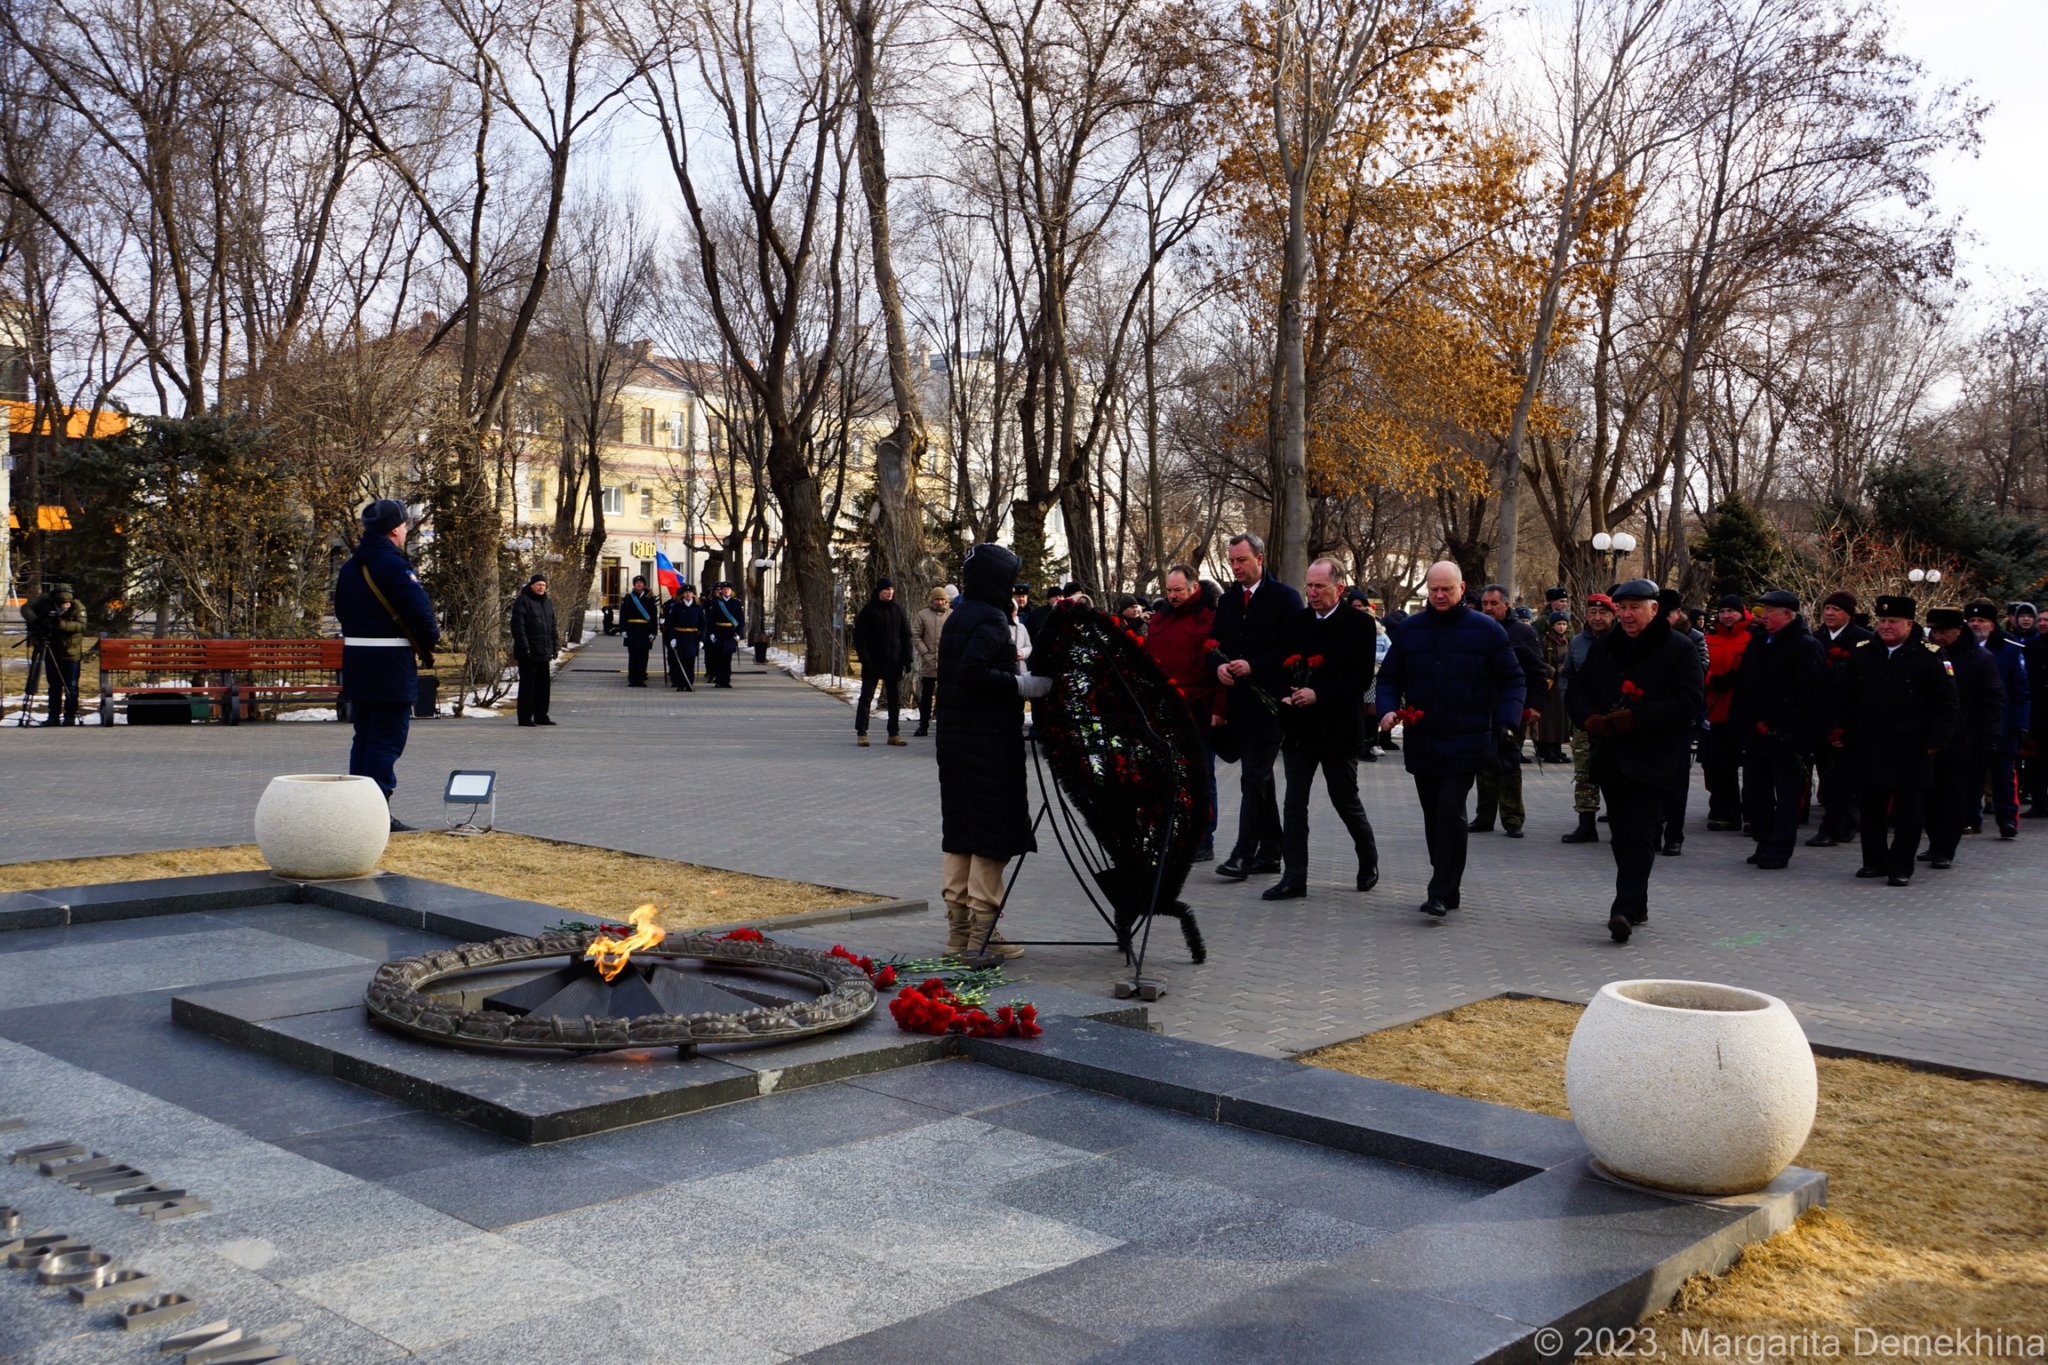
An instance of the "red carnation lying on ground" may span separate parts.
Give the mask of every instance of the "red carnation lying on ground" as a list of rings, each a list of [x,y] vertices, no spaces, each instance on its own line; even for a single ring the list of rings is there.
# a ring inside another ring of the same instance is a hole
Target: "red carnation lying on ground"
[[[758,930],[747,928],[739,928],[722,935],[719,941],[756,942],[767,942],[766,936]]]
[[[896,981],[896,970],[894,966],[886,964],[878,969],[870,957],[854,954],[841,945],[835,944],[829,951],[828,955],[846,960],[861,968],[876,988],[885,989],[894,985]]]
[[[975,1037],[1007,1037],[1034,1038],[1043,1032],[1037,1023],[1034,1005],[1001,1006],[993,1017],[978,1007],[964,1005],[938,978],[931,978],[919,986],[907,986],[890,1002],[890,1011],[903,1031],[936,1035],[959,1033]]]

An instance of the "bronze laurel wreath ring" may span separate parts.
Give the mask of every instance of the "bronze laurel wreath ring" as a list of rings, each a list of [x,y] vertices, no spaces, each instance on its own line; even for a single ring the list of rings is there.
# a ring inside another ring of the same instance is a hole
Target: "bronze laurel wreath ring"
[[[817,982],[824,992],[812,1001],[735,1013],[701,1013],[615,1018],[514,1015],[492,1010],[465,1010],[427,994],[434,983],[469,971],[557,957],[579,958],[600,935],[596,931],[507,937],[388,961],[379,967],[365,993],[365,1006],[375,1020],[415,1036],[458,1045],[509,1049],[594,1052],[653,1046],[690,1048],[705,1042],[783,1042],[852,1025],[872,1011],[878,997],[866,973],[856,964],[815,950],[768,942],[746,942],[691,935],[671,936],[654,948],[634,953],[634,959],[688,959],[788,972]]]

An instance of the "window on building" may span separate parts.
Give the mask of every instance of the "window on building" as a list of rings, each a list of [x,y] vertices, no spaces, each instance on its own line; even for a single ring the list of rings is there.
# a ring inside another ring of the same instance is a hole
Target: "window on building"
[[[860,469],[865,467],[866,451],[866,443],[864,438],[858,435],[849,437],[849,461],[852,468]]]
[[[624,506],[623,499],[623,489],[617,486],[612,486],[602,489],[601,501],[604,511],[609,515],[622,515]]]
[[[722,420],[714,416],[707,419],[708,444],[710,452],[715,455],[721,453],[723,448],[724,424]]]
[[[676,411],[671,414],[669,425],[669,443],[671,447],[682,448],[686,445],[687,421],[686,414],[682,411]]]
[[[546,507],[546,480],[541,477],[535,477],[530,481],[531,501],[531,508],[536,511],[544,511]]]
[[[652,489],[643,489],[640,495],[640,516],[645,517],[652,517],[654,510],[654,493]]]
[[[640,411],[640,443],[644,445],[653,445],[655,441],[655,410],[650,407],[642,407]]]
[[[604,439],[612,443],[621,443],[624,439],[624,417],[623,410],[614,404],[609,410],[604,426]]]

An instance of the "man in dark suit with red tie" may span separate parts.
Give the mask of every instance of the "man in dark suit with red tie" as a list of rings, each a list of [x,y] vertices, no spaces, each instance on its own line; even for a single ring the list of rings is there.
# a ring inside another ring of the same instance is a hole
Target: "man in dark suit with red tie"
[[[1259,537],[1248,532],[1232,537],[1227,550],[1234,581],[1220,596],[1213,626],[1216,647],[1208,656],[1224,692],[1232,738],[1239,751],[1241,801],[1237,841],[1229,859],[1215,868],[1219,876],[1234,880],[1281,872],[1283,829],[1273,770],[1281,748],[1282,734],[1274,700],[1255,684],[1252,673],[1277,656],[1283,624],[1305,607],[1299,593],[1265,573],[1265,545]]]

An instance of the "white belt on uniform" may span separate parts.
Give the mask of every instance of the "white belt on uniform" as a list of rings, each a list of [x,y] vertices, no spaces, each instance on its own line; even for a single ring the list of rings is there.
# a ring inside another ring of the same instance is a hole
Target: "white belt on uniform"
[[[412,648],[412,642],[408,639],[401,637],[345,637],[343,641],[345,647]]]

